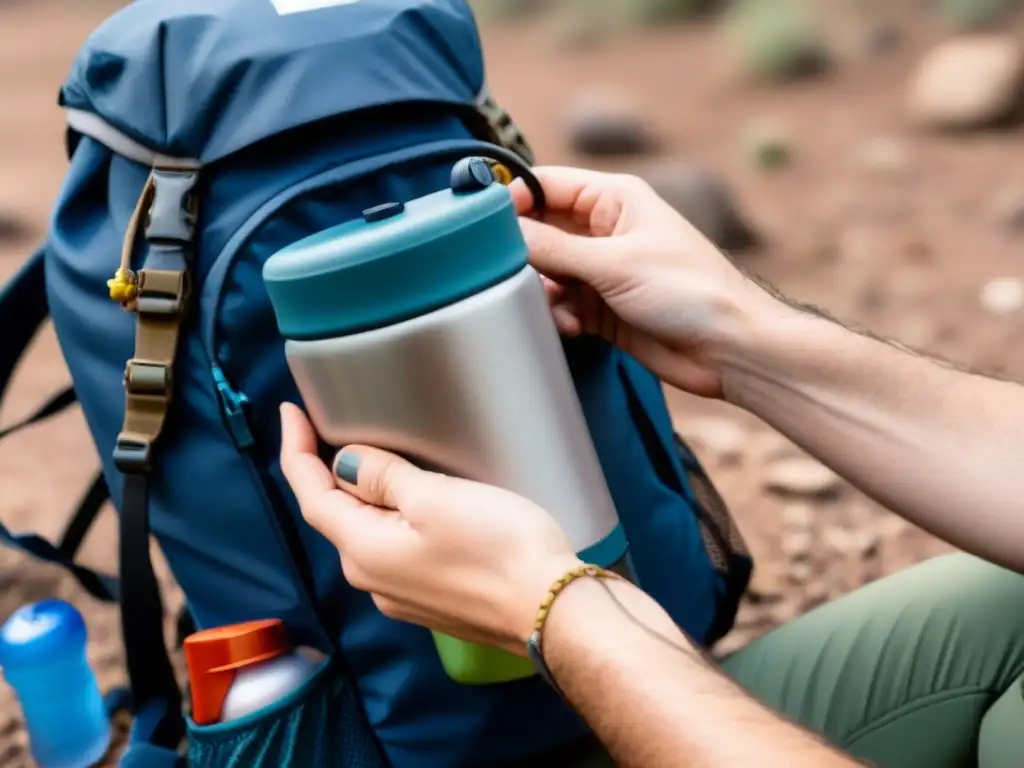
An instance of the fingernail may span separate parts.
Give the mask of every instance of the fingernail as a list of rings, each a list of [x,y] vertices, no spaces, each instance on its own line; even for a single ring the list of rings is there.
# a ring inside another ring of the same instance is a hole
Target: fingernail
[[[356,485],[357,483],[360,460],[358,456],[354,454],[339,453],[336,459],[334,467],[334,473],[339,479],[349,484]]]

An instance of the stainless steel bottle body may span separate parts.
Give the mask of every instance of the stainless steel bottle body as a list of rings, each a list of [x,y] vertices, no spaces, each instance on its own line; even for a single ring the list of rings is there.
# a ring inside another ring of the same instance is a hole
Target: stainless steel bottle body
[[[513,490],[545,508],[563,525],[577,551],[582,553],[620,529],[617,515],[600,466],[538,275],[527,266],[512,277],[480,293],[426,315],[381,328],[337,338],[286,342],[287,359],[314,424],[324,440],[337,447],[362,443],[394,451],[425,467]]]

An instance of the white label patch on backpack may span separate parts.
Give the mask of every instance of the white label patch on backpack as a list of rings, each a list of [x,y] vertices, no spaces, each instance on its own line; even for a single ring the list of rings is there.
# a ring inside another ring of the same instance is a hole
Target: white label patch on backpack
[[[361,0],[270,0],[271,4],[275,7],[279,15],[286,15],[322,9],[330,7],[355,4]]]

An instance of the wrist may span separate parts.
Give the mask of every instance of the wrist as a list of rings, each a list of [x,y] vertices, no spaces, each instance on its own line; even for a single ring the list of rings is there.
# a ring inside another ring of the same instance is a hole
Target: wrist
[[[734,292],[732,314],[733,320],[727,333],[722,335],[712,352],[719,373],[724,400],[751,411],[747,396],[756,381],[792,371],[794,356],[810,350],[813,345],[808,343],[818,329],[830,323],[821,317],[786,303],[749,279],[744,278],[747,284],[743,290]]]
[[[514,580],[507,606],[509,633],[517,650],[524,651],[527,643],[532,634],[540,609],[553,585],[561,576],[584,563],[574,555],[566,554],[546,558],[523,569],[522,577]]]

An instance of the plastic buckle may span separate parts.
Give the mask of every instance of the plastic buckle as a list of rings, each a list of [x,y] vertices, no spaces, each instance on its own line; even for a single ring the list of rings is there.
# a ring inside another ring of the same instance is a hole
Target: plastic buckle
[[[152,257],[138,275],[138,284],[135,305],[136,311],[141,314],[158,315],[170,317],[184,314],[189,296],[189,282],[184,259],[180,261],[182,269],[166,270],[155,268],[150,264]],[[179,246],[166,247],[154,246],[153,252],[170,251],[183,252]]]
[[[141,474],[148,473],[151,468],[151,443],[119,437],[116,442],[113,454],[114,465],[124,474]]]
[[[148,214],[145,232],[146,239],[152,242],[167,242],[183,244],[192,243],[195,235],[196,219],[193,191],[198,181],[199,174],[196,170],[184,171],[164,169],[154,169],[151,174],[154,186],[153,201]]]
[[[127,362],[122,383],[127,393],[132,395],[169,396],[171,389],[171,372],[169,366],[163,364],[141,361],[132,359]]]

